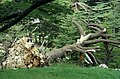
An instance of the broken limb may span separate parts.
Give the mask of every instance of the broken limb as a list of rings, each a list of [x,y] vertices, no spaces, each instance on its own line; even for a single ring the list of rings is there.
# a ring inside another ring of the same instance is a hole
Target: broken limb
[[[93,44],[101,42],[104,42],[116,44],[120,45],[120,42],[116,41],[109,40],[103,39],[96,39],[94,40],[84,41],[84,45]]]

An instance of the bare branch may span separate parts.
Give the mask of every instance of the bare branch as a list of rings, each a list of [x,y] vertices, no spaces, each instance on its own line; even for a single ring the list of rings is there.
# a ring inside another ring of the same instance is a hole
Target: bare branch
[[[109,40],[103,39],[96,39],[94,40],[84,41],[84,45],[93,44],[101,42],[111,43],[116,44],[120,44],[120,42],[116,41]]]
[[[120,45],[112,44],[110,44],[110,45],[120,48]]]
[[[114,36],[110,34],[102,34],[104,33],[100,34],[102,37],[108,38]]]
[[[80,26],[80,25],[77,21],[73,20],[73,22],[78,28],[80,35],[81,37],[81,35],[85,36],[85,32],[83,30],[82,26]]]
[[[79,45],[76,46],[79,48],[85,50],[97,49],[99,49],[99,46],[95,47],[83,47]]]
[[[93,26],[89,26],[89,28],[92,28],[90,29],[95,30],[99,32],[102,31],[98,28]]]
[[[87,53],[89,56],[93,63],[94,65],[94,63],[97,64],[98,64],[98,63],[95,57],[91,52],[87,52]]]
[[[93,26],[99,28],[100,30],[104,30],[105,28],[102,26],[98,24],[91,23],[87,25],[89,26]]]
[[[92,39],[97,38],[101,36],[101,32],[96,32],[98,33],[90,33],[91,35],[89,39]]]

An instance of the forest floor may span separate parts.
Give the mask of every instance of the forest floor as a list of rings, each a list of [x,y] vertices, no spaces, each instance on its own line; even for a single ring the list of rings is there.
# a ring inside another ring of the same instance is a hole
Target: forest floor
[[[56,64],[49,67],[42,68],[38,68],[24,69],[1,69],[0,72],[0,79],[28,79],[26,78],[31,79],[120,79],[120,71],[118,71],[111,69],[105,69],[97,67],[82,67],[74,65],[65,64],[61,63],[63,64]]]

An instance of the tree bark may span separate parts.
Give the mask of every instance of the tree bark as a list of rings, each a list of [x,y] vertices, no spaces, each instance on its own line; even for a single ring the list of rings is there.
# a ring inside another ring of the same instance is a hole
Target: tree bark
[[[101,42],[104,42],[116,44],[120,45],[120,42],[116,41],[109,40],[101,39],[96,39],[94,40],[84,41],[84,45],[93,44]]]

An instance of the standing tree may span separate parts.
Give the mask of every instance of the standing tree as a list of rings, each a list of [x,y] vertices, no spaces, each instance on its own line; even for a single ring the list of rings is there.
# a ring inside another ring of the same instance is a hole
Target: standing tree
[[[25,10],[23,11],[19,11],[12,14],[8,16],[1,18],[0,19],[0,23],[7,20],[12,19],[13,19],[12,21],[0,28],[0,32],[2,32],[7,29],[16,24],[29,14],[31,12],[38,7],[54,0],[37,0],[33,2],[32,5]],[[16,19],[14,19],[14,18],[15,18]]]

